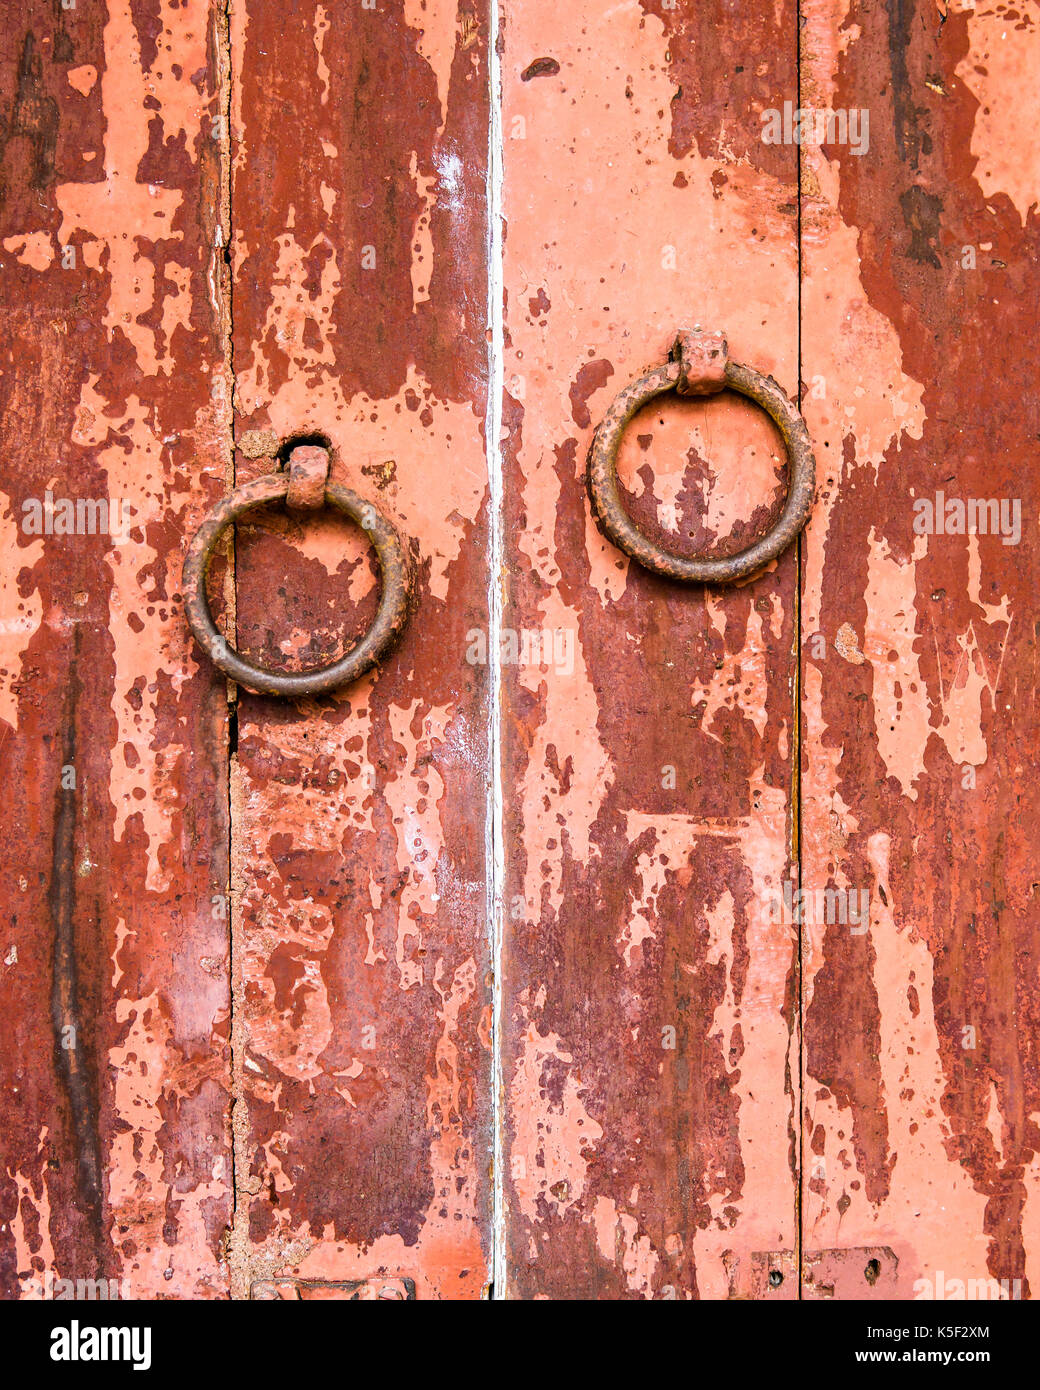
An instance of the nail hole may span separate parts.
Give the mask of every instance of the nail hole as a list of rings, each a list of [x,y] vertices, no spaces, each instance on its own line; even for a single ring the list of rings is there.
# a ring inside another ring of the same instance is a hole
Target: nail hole
[[[876,1258],[869,1260],[863,1272],[868,1283],[873,1286],[877,1281],[880,1274],[880,1262]]]
[[[769,1271],[769,1282],[772,1288],[777,1288],[782,1285],[784,1276],[781,1270],[774,1269]]]

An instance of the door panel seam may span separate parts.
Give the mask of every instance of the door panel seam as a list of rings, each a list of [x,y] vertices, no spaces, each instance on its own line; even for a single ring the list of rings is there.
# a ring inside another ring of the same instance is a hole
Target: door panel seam
[[[802,790],[801,767],[802,745],[801,731],[802,709],[802,594],[805,531],[797,536],[794,593],[794,657],[792,758],[793,830],[798,889],[802,888]],[[798,1300],[804,1297],[802,1257],[803,1233],[804,1109],[805,1056],[803,1026],[803,931],[800,920],[797,925],[797,981],[794,1024],[798,1050],[798,1072],[795,1098],[796,1212],[795,1249]],[[796,147],[796,175],[797,179],[796,254],[797,271],[796,398],[798,409],[802,410],[802,335],[803,315],[802,292],[803,267],[802,217],[803,213],[802,182],[802,148],[799,142]],[[801,0],[796,0],[796,88],[797,108],[801,108],[802,85]]]

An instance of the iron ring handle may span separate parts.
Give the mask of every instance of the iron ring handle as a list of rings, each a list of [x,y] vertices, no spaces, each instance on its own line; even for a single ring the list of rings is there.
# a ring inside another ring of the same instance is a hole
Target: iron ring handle
[[[325,667],[298,673],[281,673],[253,663],[236,651],[219,632],[210,611],[206,590],[206,574],[217,543],[227,527],[253,509],[287,497],[292,484],[289,472],[267,474],[232,491],[211,510],[190,542],[183,568],[186,616],[197,643],[217,667],[234,680],[258,693],[291,697],[314,695],[348,684],[372,668],[393,646],[407,622],[411,593],[411,573],[405,546],[398,531],[374,506],[344,486],[329,482],[324,488],[324,502],[352,519],[362,528],[375,547],[382,576],[382,591],[375,619],[361,641],[338,661]]]
[[[696,329],[679,333],[672,359],[635,380],[617,395],[594,434],[588,455],[587,484],[593,509],[606,535],[620,549],[657,575],[685,582],[735,582],[750,576],[782,552],[801,531],[811,512],[815,490],[815,462],[808,430],[797,408],[772,378],[728,359],[725,337]],[[717,558],[678,556],[660,547],[641,532],[622,504],[617,477],[617,458],[623,432],[640,409],[657,396],[674,389],[683,395],[708,395],[729,388],[756,402],[778,426],[788,455],[788,491],[782,514],[768,533],[735,555]]]

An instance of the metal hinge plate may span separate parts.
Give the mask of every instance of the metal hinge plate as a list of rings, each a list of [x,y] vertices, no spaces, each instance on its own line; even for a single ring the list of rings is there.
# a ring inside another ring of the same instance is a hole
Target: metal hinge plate
[[[736,1258],[728,1262],[731,1298],[759,1300],[785,1300],[801,1298],[805,1300],[871,1300],[897,1297],[899,1259],[888,1246],[855,1246],[802,1251],[800,1294],[798,1264],[792,1250],[759,1251],[751,1253],[749,1265]]]

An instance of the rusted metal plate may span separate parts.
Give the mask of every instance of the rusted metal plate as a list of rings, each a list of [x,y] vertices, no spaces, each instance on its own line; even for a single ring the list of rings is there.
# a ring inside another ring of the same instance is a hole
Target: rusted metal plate
[[[802,1256],[802,1298],[809,1300],[862,1300],[873,1299],[891,1300],[899,1297],[899,1259],[888,1246],[846,1247],[835,1250],[806,1250]]]
[[[312,1281],[288,1279],[254,1283],[250,1289],[250,1299],[266,1301],[414,1301],[416,1297],[414,1280],[389,1277],[378,1277],[367,1280],[339,1281]]]
[[[793,395],[797,386],[797,150],[762,143],[758,113],[796,91],[795,5],[524,3],[508,7],[503,39],[506,340],[504,436],[506,594],[501,639],[505,883],[502,910],[502,1170],[507,1293],[520,1298],[728,1297],[733,1262],[796,1245],[797,936],[770,911],[791,862],[796,557],[790,551],[751,584],[722,592],[671,583],[646,573],[603,539],[589,511],[583,475],[591,430],[621,386],[663,360],[681,324],[726,325],[732,357],[776,378]],[[760,411],[726,393],[704,401],[659,401],[631,423],[618,463],[626,509],[659,544],[688,553],[739,549],[767,530],[783,499],[781,442]],[[797,1297],[797,1278],[785,1281],[783,1297]]]
[[[30,0],[7,11],[0,41],[0,141],[2,318],[3,591],[0,597],[0,765],[5,795],[0,862],[0,1011],[4,1021],[0,1065],[0,1292],[5,1298],[62,1296],[104,1280],[112,1297],[205,1298],[227,1293],[223,1244],[230,1213],[228,1094],[227,785],[223,684],[193,658],[178,593],[184,539],[224,485],[229,417],[219,198],[221,150],[211,131],[222,100],[216,57],[221,6],[200,0],[143,6],[127,0],[95,0],[75,7]]]
[[[1036,551],[1038,403],[1032,388],[1037,294],[1035,161],[1025,157],[1037,119],[1040,49],[1035,8],[920,3],[891,7],[804,0],[802,104],[844,114],[847,140],[803,148],[803,365],[807,414],[820,461],[821,491],[808,534],[802,610],[804,682],[803,888],[814,895],[803,929],[805,1068],[803,1203],[805,1246],[885,1245],[897,1255],[899,1298],[970,1297],[1004,1282],[1023,1297],[1040,1287],[1040,1164],[1037,964],[1040,948],[1036,851]],[[843,897],[816,901],[826,887]]]
[[[894,1299],[898,1297],[898,1260],[889,1247],[843,1247],[829,1250],[803,1250],[800,1263],[793,1250],[755,1251],[748,1257],[734,1257],[727,1262],[730,1298],[760,1301],[771,1301],[792,1297],[792,1290],[805,1301],[836,1300]]]
[[[242,695],[234,766],[236,1154],[238,1204],[231,1250],[236,1294],[257,1282],[409,1279],[419,1297],[481,1298],[490,1279],[491,993],[485,850],[489,748],[488,665],[467,663],[468,630],[487,627],[486,310],[487,10],[480,4],[335,7],[310,0],[277,7],[251,0],[232,9],[234,354],[240,482],[272,468],[270,455],[285,439],[332,445],[331,479],[370,499],[414,544],[416,607],[402,641],[377,671],[341,692],[297,705]],[[378,587],[369,554],[347,524],[274,510],[261,527],[238,529],[237,646],[265,664],[323,664],[371,621]]]

